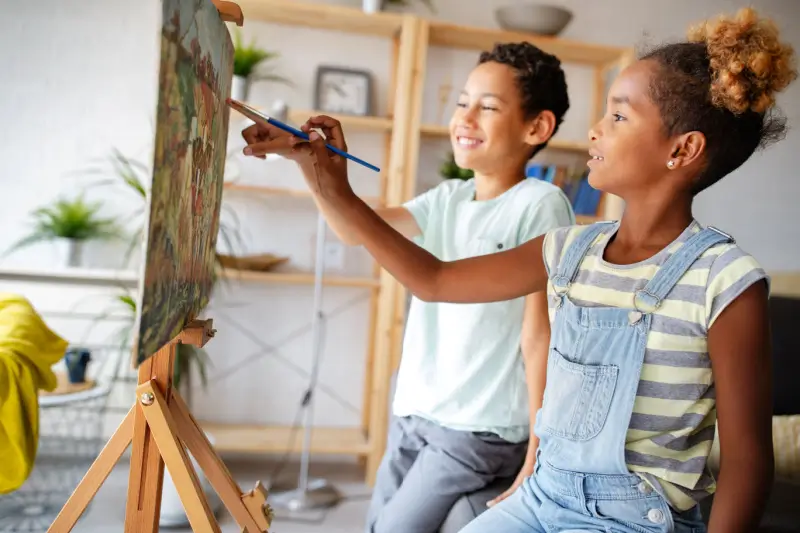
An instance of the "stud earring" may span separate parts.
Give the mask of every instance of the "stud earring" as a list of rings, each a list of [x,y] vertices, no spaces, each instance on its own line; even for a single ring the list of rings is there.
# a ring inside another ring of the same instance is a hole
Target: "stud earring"
[[[669,160],[667,164],[667,167],[670,169],[674,169],[675,165],[675,164],[674,160]]]

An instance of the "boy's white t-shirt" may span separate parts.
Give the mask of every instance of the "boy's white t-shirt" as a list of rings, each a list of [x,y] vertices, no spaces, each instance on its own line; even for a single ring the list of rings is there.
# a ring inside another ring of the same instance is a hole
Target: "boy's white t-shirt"
[[[485,304],[429,303],[412,297],[405,333],[393,407],[395,416],[417,415],[452,429],[480,432],[492,432],[511,442],[520,442],[529,438],[529,416],[527,388],[520,345],[524,308],[524,298]],[[475,201],[474,180],[450,179],[404,204],[414,217],[423,234],[414,241],[439,259],[449,261],[508,250],[555,228],[575,224],[575,217],[569,201],[558,186],[535,179],[525,179],[498,197],[484,201]]]

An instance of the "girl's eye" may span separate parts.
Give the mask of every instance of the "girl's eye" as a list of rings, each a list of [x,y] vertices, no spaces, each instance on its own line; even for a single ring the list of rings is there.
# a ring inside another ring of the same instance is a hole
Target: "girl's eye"
[[[488,111],[497,111],[497,109],[496,107],[488,106],[482,106],[482,109]]]
[[[462,102],[458,102],[457,105],[459,107],[466,108],[467,106],[467,104]]]
[[[611,115],[613,116],[614,122],[625,120],[625,117],[617,113],[615,113]]]

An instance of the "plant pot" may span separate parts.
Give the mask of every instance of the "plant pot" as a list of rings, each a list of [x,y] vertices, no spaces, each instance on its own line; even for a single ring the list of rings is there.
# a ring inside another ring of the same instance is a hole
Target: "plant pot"
[[[160,526],[166,528],[188,528],[190,525],[179,495],[167,468],[164,469],[162,494],[161,513],[159,523]],[[221,503],[219,497],[205,476],[196,460],[187,449],[187,454],[191,461],[198,478],[199,483],[208,501],[210,510],[214,513],[216,513]],[[213,446],[214,438],[206,432],[206,436]]]
[[[374,13],[382,11],[384,4],[384,0],[363,0],[362,4],[362,8],[365,13]]]
[[[234,75],[232,80],[231,91],[231,98],[243,102],[247,100],[248,86],[248,78],[244,76]]]
[[[78,267],[82,265],[83,257],[84,241],[76,239],[66,238],[59,238],[54,241],[56,249],[58,266],[74,267]]]
[[[68,349],[64,356],[65,364],[67,368],[69,382],[75,384],[85,382],[87,367],[92,358],[89,350],[84,348],[74,347]]]

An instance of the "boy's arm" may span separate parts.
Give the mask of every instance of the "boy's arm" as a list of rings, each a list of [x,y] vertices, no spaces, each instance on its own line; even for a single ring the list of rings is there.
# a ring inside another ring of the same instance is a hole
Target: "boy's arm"
[[[709,533],[740,533],[756,531],[773,480],[774,464],[772,433],[771,348],[768,313],[768,299],[766,283],[760,282],[749,287],[720,314],[709,330],[708,341],[715,381],[720,443],[720,471],[709,523]]]
[[[550,338],[550,329],[546,291],[541,291],[527,296],[525,300],[525,308],[521,339],[521,348],[527,385],[530,417],[530,434],[527,452],[524,464],[515,481],[509,489],[488,503],[490,507],[509,496],[521,485],[523,481],[533,473],[539,440],[534,431],[535,421],[538,410],[541,408],[545,386],[548,354]]]

